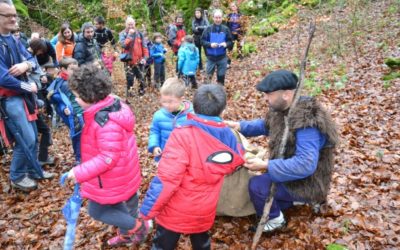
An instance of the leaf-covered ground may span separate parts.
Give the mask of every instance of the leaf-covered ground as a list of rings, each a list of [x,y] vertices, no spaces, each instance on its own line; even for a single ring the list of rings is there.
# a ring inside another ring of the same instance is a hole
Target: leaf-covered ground
[[[311,12],[303,10],[275,35],[270,37],[253,39],[258,44],[258,52],[240,61],[234,61],[228,73],[226,87],[229,99],[224,118],[234,120],[264,117],[267,108],[261,94],[255,91],[254,86],[263,76],[272,70],[280,68],[297,69],[300,54],[305,46],[307,17],[317,15],[318,25],[308,62],[305,94],[318,94],[317,98],[330,110],[340,130],[341,143],[338,148],[331,190],[327,203],[318,214],[314,214],[309,206],[299,206],[286,211],[288,226],[279,232],[261,237],[259,249],[321,249],[334,242],[344,245],[351,249],[398,249],[400,245],[400,114],[400,79],[385,82],[380,79],[390,70],[383,64],[386,57],[400,57],[400,20],[398,0],[378,1],[362,6],[330,7]],[[0,187],[0,249],[61,249],[66,225],[60,210],[72,191],[59,187],[58,178],[40,182],[40,188],[28,194],[14,191],[9,189],[8,174],[10,156],[1,158]],[[151,117],[158,107],[158,93],[152,89],[143,97],[131,97],[130,101],[137,118],[136,131],[144,180],[141,189],[143,195],[156,171],[153,159],[146,149]],[[255,218],[251,216],[243,218],[217,217],[211,232],[214,249],[247,249],[250,245],[254,234],[247,229],[255,222]],[[84,206],[77,232],[76,249],[105,249],[104,242],[116,232],[113,228],[90,219]],[[51,150],[58,159],[57,166],[49,169],[59,175],[72,167],[73,159],[67,129],[63,127],[53,131],[54,144]],[[178,249],[190,249],[189,237],[182,237]],[[266,138],[257,138],[251,142],[266,147]],[[149,249],[149,240],[140,249]],[[116,86],[116,92],[121,94],[122,86]]]

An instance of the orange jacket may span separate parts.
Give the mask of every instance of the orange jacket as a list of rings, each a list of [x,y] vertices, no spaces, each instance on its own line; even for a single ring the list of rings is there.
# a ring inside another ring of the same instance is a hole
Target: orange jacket
[[[141,59],[147,59],[149,56],[149,52],[146,44],[141,33],[137,32],[133,35],[126,35],[126,38],[124,42],[125,48],[124,52],[126,53],[129,52],[129,48],[133,47],[132,48],[132,58],[131,62],[128,63],[131,65],[135,65],[139,63]]]
[[[59,61],[63,58],[61,57],[72,57],[74,48],[75,46],[75,42],[67,40],[65,43],[61,43],[60,41],[57,42],[56,47],[56,51],[57,61]]]

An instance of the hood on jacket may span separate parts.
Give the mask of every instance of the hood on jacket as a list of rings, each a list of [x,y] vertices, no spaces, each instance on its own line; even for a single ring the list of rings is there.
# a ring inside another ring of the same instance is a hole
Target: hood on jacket
[[[116,97],[110,95],[93,105],[83,112],[85,117],[95,116],[98,112],[106,110],[112,106],[119,106],[118,110],[108,112],[108,122],[113,122],[117,124],[123,128],[128,132],[133,132],[134,128],[135,119],[129,107],[119,99]]]

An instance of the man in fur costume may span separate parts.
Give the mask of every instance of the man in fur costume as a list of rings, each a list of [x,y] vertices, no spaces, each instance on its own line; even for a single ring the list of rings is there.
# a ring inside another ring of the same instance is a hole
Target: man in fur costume
[[[270,212],[269,219],[264,228],[264,232],[271,232],[284,226],[286,222],[282,210],[292,206],[297,201],[312,203],[320,203],[326,200],[329,190],[334,162],[333,157],[334,148],[338,141],[338,137],[335,125],[327,111],[312,97],[300,97],[292,116],[289,121],[289,134],[283,159],[279,157],[279,150],[285,125],[284,118],[288,113],[290,105],[293,102],[298,79],[294,73],[286,70],[279,70],[271,73],[262,80],[255,88],[259,91],[264,92],[266,100],[269,105],[269,110],[264,119],[258,119],[250,121],[232,122],[225,122],[232,127],[240,131],[244,136],[249,137],[263,135],[269,136],[270,155],[269,160],[248,157],[244,166],[251,170],[266,172],[261,175],[251,178],[249,182],[249,194],[258,216],[262,216],[265,201],[269,195],[272,183],[276,183],[276,191]]]

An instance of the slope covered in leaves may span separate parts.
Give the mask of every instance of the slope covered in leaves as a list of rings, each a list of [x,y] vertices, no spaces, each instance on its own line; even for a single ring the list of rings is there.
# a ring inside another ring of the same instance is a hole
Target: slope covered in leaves
[[[338,148],[331,191],[327,203],[318,214],[314,214],[309,206],[298,206],[287,211],[288,226],[280,232],[262,236],[258,249],[321,249],[334,242],[344,245],[351,249],[397,249],[400,245],[400,170],[400,114],[400,79],[387,82],[380,80],[388,71],[383,62],[386,57],[399,57],[399,11],[391,11],[396,1],[375,1],[356,10],[350,7],[310,12],[301,12],[276,34],[270,37],[257,40],[258,53],[241,61],[235,61],[228,73],[226,87],[229,99],[224,118],[234,120],[263,117],[267,109],[264,98],[253,87],[266,73],[279,68],[298,69],[299,53],[303,51],[307,37],[306,33],[307,17],[318,15],[318,28],[308,61],[306,94],[320,94],[316,97],[329,109],[338,125],[342,141]],[[28,195],[9,190],[8,179],[8,169],[10,157],[2,158],[0,197],[0,249],[61,249],[65,226],[60,210],[71,191],[60,187],[57,180],[42,181],[39,189]],[[135,97],[130,99],[137,118],[136,132],[144,180],[141,189],[143,194],[147,190],[149,182],[157,171],[151,155],[147,151],[147,141],[152,114],[159,107],[157,93],[153,90],[141,98]],[[253,234],[248,227],[255,222],[255,218],[251,216],[243,218],[218,217],[211,231],[214,249],[245,249],[250,246]],[[83,207],[77,232],[76,249],[103,249],[105,240],[116,232],[113,228],[91,220]],[[58,158],[58,165],[51,170],[60,174],[70,169],[73,161],[67,130],[63,127],[54,132],[54,144],[52,151]],[[182,237],[178,249],[190,249],[189,237]],[[257,138],[252,142],[263,146],[267,144],[266,138]],[[354,28],[354,13],[362,21]],[[149,241],[140,248],[149,250]],[[122,94],[122,86],[117,86],[116,91]]]

